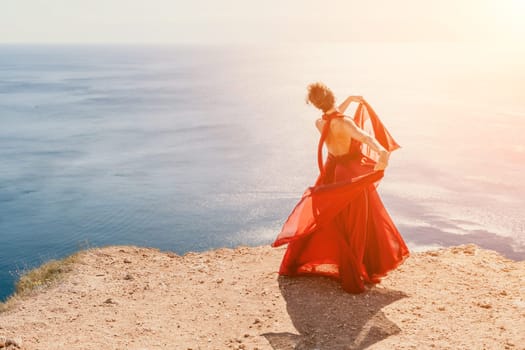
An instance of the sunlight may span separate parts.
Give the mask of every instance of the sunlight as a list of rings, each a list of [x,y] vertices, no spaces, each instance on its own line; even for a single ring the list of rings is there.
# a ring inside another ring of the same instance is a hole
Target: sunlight
[[[525,1],[521,0],[510,0],[508,1],[494,2],[493,7],[493,12],[494,18],[502,31],[501,35],[505,35],[500,39],[506,42],[510,41],[515,44],[523,45],[523,37],[525,34],[525,21],[523,21],[525,14]]]

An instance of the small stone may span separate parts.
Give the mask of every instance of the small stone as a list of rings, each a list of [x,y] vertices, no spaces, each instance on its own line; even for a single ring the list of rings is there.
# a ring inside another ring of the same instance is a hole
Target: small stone
[[[21,348],[21,342],[13,339],[2,337],[0,337],[0,348],[4,348],[5,347],[7,348],[11,346],[15,348]]]
[[[491,309],[492,307],[493,306],[489,303],[478,302],[477,305],[482,308],[487,309]]]
[[[128,272],[124,278],[124,280],[134,280],[134,277],[130,274]]]
[[[122,261],[125,263],[131,263],[131,260],[130,260],[126,258]]]

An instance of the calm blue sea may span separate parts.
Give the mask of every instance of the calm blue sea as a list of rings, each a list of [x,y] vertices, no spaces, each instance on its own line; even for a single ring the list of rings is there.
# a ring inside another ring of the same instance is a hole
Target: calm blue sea
[[[525,55],[521,52],[448,44],[361,44],[262,46],[0,46],[0,301],[13,292],[14,284],[19,274],[50,259],[61,258],[85,247],[126,244],[156,247],[181,253],[219,247],[270,244],[305,188],[315,182],[317,133],[313,123],[319,113],[304,101],[307,83],[319,80],[326,82],[341,100],[350,94],[363,95],[376,110],[402,148],[395,152],[379,189],[386,206],[412,251],[472,242],[496,250],[513,259],[525,259],[525,186],[522,179],[525,169],[525,88]]]

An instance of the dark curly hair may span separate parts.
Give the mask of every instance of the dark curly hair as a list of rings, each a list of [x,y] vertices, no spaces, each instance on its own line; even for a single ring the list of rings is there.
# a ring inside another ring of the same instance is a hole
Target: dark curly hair
[[[308,92],[306,103],[311,103],[316,107],[324,112],[329,111],[333,106],[334,108],[335,98],[331,90],[324,84],[320,82],[310,84],[307,88]]]

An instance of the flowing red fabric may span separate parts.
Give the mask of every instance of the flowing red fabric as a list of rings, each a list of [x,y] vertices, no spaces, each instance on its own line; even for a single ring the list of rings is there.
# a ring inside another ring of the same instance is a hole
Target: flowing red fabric
[[[314,186],[308,187],[284,224],[281,231],[271,246],[276,247],[288,243],[278,274],[292,276],[314,274],[332,277],[340,281],[343,289],[351,293],[359,293],[365,290],[365,283],[378,283],[383,276],[396,267],[410,254],[406,245],[379,197],[376,188],[384,175],[384,171],[373,171],[379,155],[365,144],[352,140],[348,152],[340,156],[335,156],[329,153],[326,162],[322,163],[322,148],[333,119],[344,117],[340,112],[322,116],[326,122],[321,133],[318,150],[318,158],[320,173]],[[388,152],[400,148],[369,104],[363,100],[359,105],[353,118],[356,124],[374,137]]]

